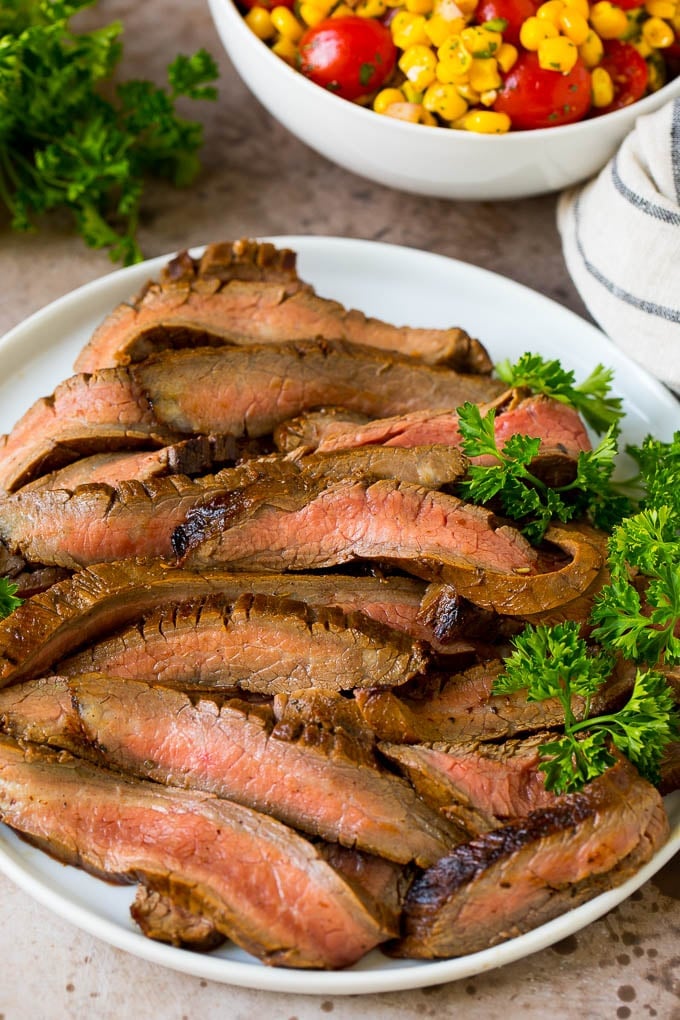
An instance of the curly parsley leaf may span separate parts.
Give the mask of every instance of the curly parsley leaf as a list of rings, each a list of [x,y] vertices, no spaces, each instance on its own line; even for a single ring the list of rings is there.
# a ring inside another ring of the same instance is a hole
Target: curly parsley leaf
[[[484,416],[477,404],[467,403],[457,409],[463,452],[470,458],[485,458],[485,463],[471,464],[459,489],[464,499],[484,504],[497,499],[506,515],[523,523],[523,532],[531,541],[540,541],[552,518],[565,522],[586,514],[598,527],[610,527],[631,510],[630,500],[617,492],[611,481],[617,450],[618,426],[612,426],[597,447],[591,451],[578,453],[575,479],[566,485],[550,487],[532,472],[531,466],[540,449],[540,439],[514,434],[500,448],[495,441],[495,410],[491,409]]]
[[[676,633],[680,612],[680,548],[677,521],[669,507],[663,506],[658,509],[648,509],[626,519],[613,531],[609,544],[609,557],[611,580],[598,594],[592,614],[594,625],[593,637],[607,648],[619,651],[627,658],[635,662],[654,664],[661,661],[668,665],[680,664],[680,637]]]
[[[0,577],[0,619],[9,615],[22,604],[22,599],[16,596],[17,589],[17,585],[9,580],[5,577]]]
[[[603,433],[623,417],[622,399],[610,395],[613,371],[599,364],[583,382],[576,384],[574,372],[564,369],[557,359],[546,360],[539,355],[526,352],[513,365],[508,358],[496,364],[496,372],[501,379],[511,386],[525,386],[538,393],[542,393],[565,404],[569,404],[579,411],[588,424],[598,433]]]
[[[179,97],[201,100],[215,98],[215,89],[207,84],[217,77],[217,66],[205,51],[175,59],[168,69],[168,85],[164,90],[144,81],[129,81],[118,86],[113,100],[105,98],[99,88],[110,79],[121,57],[121,26],[117,22],[87,33],[75,33],[68,24],[71,17],[97,0],[8,0],[0,10],[0,203],[7,207],[15,231],[34,231],[41,216],[57,209],[68,209],[86,243],[93,248],[108,248],[112,260],[129,264],[142,258],[136,236],[143,187],[148,176],[163,177],[180,186],[190,183],[199,170],[198,151],[202,143],[202,126],[178,117],[174,104]]]
[[[591,700],[611,673],[614,661],[607,653],[590,649],[579,633],[579,624],[574,621],[552,626],[528,627],[514,639],[514,651],[505,661],[505,672],[494,681],[493,694],[503,694],[526,689],[528,700],[541,701],[551,698],[559,699],[564,712],[565,727],[564,736],[540,746],[539,751],[543,759],[539,767],[545,774],[545,787],[560,794],[576,790],[605,771],[615,761],[610,749],[611,743],[625,754],[645,777],[654,782],[658,780],[659,764],[667,744],[680,736],[677,711],[672,693],[662,675],[653,671],[637,671],[632,692],[628,701],[618,712],[590,718]],[[574,697],[585,699],[583,720],[577,721],[574,712]]]

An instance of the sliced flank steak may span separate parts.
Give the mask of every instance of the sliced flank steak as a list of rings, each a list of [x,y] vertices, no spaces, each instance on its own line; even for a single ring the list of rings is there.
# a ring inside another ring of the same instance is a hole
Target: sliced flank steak
[[[502,383],[480,375],[462,375],[446,368],[429,366],[408,357],[338,341],[309,340],[243,348],[202,348],[161,353],[128,368],[103,369],[91,375],[75,375],[58,386],[53,396],[39,400],[24,415],[0,446],[0,488],[9,492],[84,455],[113,450],[165,445],[192,433],[258,437],[267,436],[280,422],[322,405],[342,404],[375,418],[430,407],[451,407],[468,400],[476,402],[490,399],[502,390]]]
[[[368,724],[379,739],[393,743],[415,744],[440,742],[488,741],[557,728],[564,726],[564,712],[558,698],[539,701],[528,701],[524,690],[495,696],[492,692],[494,680],[504,671],[501,659],[491,659],[452,676],[431,677],[429,684],[419,684],[416,691],[357,691],[355,697]],[[618,709],[632,690],[632,675],[629,669],[617,670],[591,701],[590,714],[597,715]],[[584,719],[585,705],[584,699],[573,697],[572,710],[577,719]]]
[[[356,893],[306,839],[278,821],[228,800],[122,776],[65,754],[36,747],[26,748],[5,737],[0,742],[0,819],[51,855],[113,881],[141,881],[151,890],[168,895],[182,907],[212,920],[219,931],[265,962],[279,966],[333,968],[351,965],[389,935]]]
[[[472,814],[471,831],[473,835],[501,825],[505,821],[526,816],[538,808],[551,806],[556,796],[545,789],[543,773],[538,768],[540,761],[539,746],[557,735],[545,731],[520,740],[507,740],[500,744],[475,741],[455,743],[438,742],[428,745],[395,744],[384,742],[379,743],[380,751],[408,778],[424,800],[455,818]],[[486,828],[474,829],[478,815]]]
[[[302,475],[282,483],[266,477],[235,493],[204,502],[188,512],[186,521],[176,529],[172,542],[177,555],[187,565],[223,563],[236,569],[253,570],[322,569],[360,559],[384,561],[415,575],[452,584],[460,595],[481,608],[490,608],[502,615],[517,615],[548,610],[579,597],[597,577],[603,563],[603,551],[587,532],[571,526],[551,526],[545,538],[570,558],[558,565],[550,558],[542,572],[540,557],[516,528],[506,525],[484,508],[463,502],[455,497],[394,480],[350,481],[315,490]]]
[[[346,721],[353,705],[338,696],[326,697],[320,711],[312,699],[304,699],[305,724],[291,727],[286,702],[274,709],[269,704],[253,705],[233,698],[220,706],[211,700],[195,700],[176,690],[96,675],[66,678],[54,677],[19,684],[0,693],[0,727],[16,738],[63,749],[98,763],[167,785],[207,791],[265,813],[307,833],[404,864],[413,861],[427,867],[461,840],[460,830],[422,802],[406,781],[378,765],[372,749],[371,733],[355,736]],[[359,730],[361,719],[350,719],[350,727]]]
[[[527,932],[599,893],[622,883],[644,864],[668,837],[669,825],[660,794],[623,758],[577,793],[562,795],[549,807],[537,809],[527,817],[490,832],[455,849],[413,882],[406,897],[403,918],[403,936],[395,948],[396,955],[411,958],[453,957],[475,952]]]
[[[312,687],[333,690],[396,687],[422,672],[429,660],[424,648],[401,631],[394,630],[359,612],[345,613],[338,608],[312,607],[305,603],[279,596],[243,594],[234,601],[213,597],[156,610],[125,629],[88,647],[60,664],[59,670],[69,676],[95,671],[117,677],[147,680],[174,687],[210,691],[239,689],[269,695]]]
[[[140,885],[137,890],[136,897],[130,908],[130,914],[146,937],[178,947],[185,948],[200,952],[209,952],[224,943],[226,936],[216,928],[212,920],[192,912],[181,906],[168,896]]]
[[[243,344],[321,338],[329,339],[342,338],[358,344],[394,351],[432,363],[446,363],[459,371],[490,374],[492,364],[484,347],[458,327],[435,329],[392,325],[317,295],[312,287],[300,280],[295,271],[296,255],[291,251],[256,242],[243,241],[210,245],[198,260],[183,252],[168,265],[159,282],[149,283],[131,303],[123,303],[100,325],[76,361],[76,371],[90,372],[99,368],[138,362],[158,350],[205,345]]]
[[[212,595],[234,600],[244,593],[274,595],[298,599],[315,606],[337,606],[348,612],[360,611],[376,620],[419,639],[434,640],[434,623],[422,624],[417,619],[426,585],[416,579],[401,577],[379,578],[331,574],[327,575],[234,573],[219,567],[196,571],[170,566],[159,561],[139,559],[100,564],[83,570],[27,601],[0,623],[0,686],[47,672],[58,662],[90,643],[99,641],[132,623],[151,610]]]

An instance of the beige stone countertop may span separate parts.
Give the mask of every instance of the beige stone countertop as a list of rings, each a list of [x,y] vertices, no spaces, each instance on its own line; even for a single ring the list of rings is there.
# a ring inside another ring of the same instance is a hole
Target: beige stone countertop
[[[676,858],[633,896],[597,922],[551,948],[497,970],[449,984],[403,992],[346,997],[270,993],[217,984],[156,966],[106,945],[46,910],[0,874],[0,960],[0,1020],[80,1018],[195,1020],[202,1018],[305,1020],[326,1016],[392,1020],[422,1017],[476,1017],[492,1020],[556,1017],[595,1020],[680,1017],[680,864]],[[177,53],[205,46],[221,61],[220,103],[190,112],[205,122],[203,169],[198,181],[185,192],[151,184],[145,200],[139,240],[147,257],[214,240],[282,234],[321,234],[372,239],[434,251],[493,270],[536,289],[580,314],[585,312],[566,272],[554,221],[555,196],[505,203],[453,203],[398,193],[339,170],[286,133],[248,93],[224,57],[203,0],[102,0],[88,20],[105,24],[118,17],[125,25],[123,74],[162,79],[164,66]],[[0,334],[57,297],[113,269],[106,255],[86,250],[64,217],[53,217],[37,236],[15,236],[0,216]]]

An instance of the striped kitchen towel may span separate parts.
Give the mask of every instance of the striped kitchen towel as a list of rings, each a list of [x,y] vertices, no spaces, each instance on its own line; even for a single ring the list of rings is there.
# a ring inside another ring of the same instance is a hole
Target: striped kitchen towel
[[[640,117],[614,157],[594,180],[564,193],[559,199],[557,217],[567,268],[587,308],[602,330],[629,356],[670,387],[680,393],[680,99],[675,99],[654,113]]]

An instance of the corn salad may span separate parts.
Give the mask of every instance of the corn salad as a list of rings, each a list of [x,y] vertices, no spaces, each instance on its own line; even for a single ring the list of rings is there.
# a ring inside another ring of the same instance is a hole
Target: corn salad
[[[634,0],[547,0],[540,5],[532,0],[281,0],[247,0],[249,9],[243,13],[248,25],[278,56],[321,85],[350,100],[372,108],[378,114],[421,124],[491,134],[568,123],[625,106],[657,88],[680,72],[680,0],[650,0],[633,7]],[[321,67],[329,51],[321,45],[336,33],[349,54],[343,63]],[[360,18],[375,24],[364,26],[386,36],[379,52],[372,38],[362,50]],[[342,78],[349,72],[355,75],[351,87]],[[377,54],[367,60],[363,51]],[[385,47],[393,49],[392,61]]]

